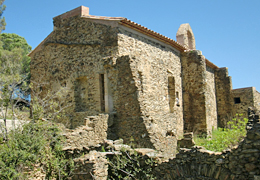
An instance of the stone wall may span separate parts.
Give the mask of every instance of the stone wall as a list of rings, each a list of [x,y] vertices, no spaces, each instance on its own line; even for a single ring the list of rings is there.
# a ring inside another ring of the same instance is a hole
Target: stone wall
[[[216,111],[215,89],[214,70],[206,66],[205,58],[200,51],[189,51],[182,54],[182,72],[183,90],[184,124],[184,131],[189,132],[194,132],[195,134],[199,134],[203,133],[210,134],[212,127],[216,127],[217,122]]]
[[[217,109],[218,123],[218,127],[222,127],[222,128],[226,127],[226,123],[231,119],[232,119],[232,94],[231,96],[232,84],[231,78],[232,77],[228,76],[228,69],[226,68],[219,68],[215,70],[215,77],[216,91]]]
[[[233,107],[232,112],[233,118],[247,118],[247,113],[248,107],[254,107],[253,86],[248,88],[234,89],[232,91],[232,105]]]
[[[107,88],[105,92],[102,92],[100,87],[101,81],[100,79],[102,74],[104,75],[104,83],[107,83],[105,74],[104,63],[104,57],[107,57],[117,53],[117,28],[114,28],[110,25],[102,24],[102,20],[98,23],[93,21],[76,16],[65,19],[54,18],[55,29],[47,38],[41,48],[31,54],[31,66],[32,82],[37,85],[39,84],[43,84],[41,88],[44,92],[41,94],[53,94],[61,89],[66,89],[66,93],[64,93],[57,99],[65,101],[61,106],[69,106],[61,119],[61,122],[72,128],[84,124],[84,119],[86,116],[93,115],[104,112],[109,110],[102,109],[101,94],[106,93],[107,97]]]
[[[259,114],[249,108],[248,115],[247,134],[244,140],[242,141],[236,146],[231,149],[227,149],[221,152],[214,152],[206,150],[202,147],[195,146],[190,149],[184,148],[180,148],[178,153],[175,158],[171,159],[165,160],[161,154],[151,149],[141,148],[135,150],[136,152],[140,154],[140,162],[145,158],[147,159],[151,158],[157,161],[154,167],[148,166],[144,163],[140,163],[142,168],[152,168],[153,175],[158,179],[177,180],[189,179],[191,180],[202,179],[207,180],[211,179],[226,180],[232,180],[236,179],[241,180],[255,180],[260,178],[260,129]],[[81,165],[74,174],[78,177],[82,176],[89,177],[90,173],[96,177],[95,179],[105,179],[104,175],[108,175],[107,162],[104,155],[112,156],[116,156],[120,155],[120,149],[122,148],[130,152],[134,150],[128,146],[123,144],[123,140],[119,140],[115,141],[107,141],[104,146],[105,152],[101,153],[93,151],[83,157],[76,159],[76,162]],[[108,174],[114,178],[118,178],[112,174]],[[80,158],[82,163],[78,163]],[[101,174],[95,174],[95,172],[99,172]],[[98,164],[100,169],[97,170]]]
[[[251,109],[249,112],[249,122],[247,125],[247,135],[243,141],[238,146],[228,150],[224,150],[223,152],[214,152],[208,151],[200,147],[194,147],[190,149],[180,149],[179,154],[176,155],[176,158],[160,164],[155,168],[155,173],[158,179],[215,179],[226,180],[239,179],[243,180],[246,179],[251,180],[259,178],[260,172],[259,158],[260,156],[260,130],[259,115],[254,113]]]
[[[128,133],[128,132],[134,134],[133,129],[136,126],[132,122],[140,121],[139,126],[145,125],[146,131],[142,131],[138,132],[143,135],[138,137],[137,141],[143,138],[149,137],[155,149],[163,151],[168,154],[173,153],[173,149],[168,147],[176,147],[176,138],[182,135],[183,129],[182,95],[181,67],[180,56],[179,52],[175,49],[168,45],[125,27],[119,26],[118,42],[119,48],[119,55],[124,56],[129,55],[128,66],[123,70],[125,74],[129,69],[130,76],[129,73],[126,77],[120,76],[121,79],[129,79],[128,87],[132,90],[135,85],[135,89],[132,93],[132,96],[136,97],[135,103],[138,103],[140,109],[135,114],[129,114],[129,118],[136,117],[139,119],[135,120],[128,120],[121,116],[119,124],[125,122],[125,124],[120,130],[122,135]],[[127,98],[124,105],[131,106]]]
[[[108,170],[108,162],[106,158],[106,153],[99,152],[95,151],[92,151],[87,154],[78,158],[74,159],[76,169],[73,172],[73,176],[70,178],[68,179],[73,180],[92,180],[90,179],[99,180],[106,180],[108,175],[107,168]]]
[[[254,108],[256,108],[259,112],[260,110],[260,93],[255,89],[257,88],[253,87],[253,92],[254,104]]]
[[[77,150],[81,151],[90,147],[99,147],[99,145],[103,143],[107,138],[108,127],[109,121],[109,115],[107,114],[100,114],[96,116],[87,116],[85,119],[85,124],[74,129],[67,129],[67,130],[64,135],[65,135],[66,139],[66,144],[64,148],[64,150],[70,149],[71,150],[77,149]]]
[[[215,78],[215,70],[208,66],[206,66],[206,89],[205,93],[206,107],[206,117],[207,131],[209,135],[211,134],[212,130],[217,128],[217,108],[216,97]]]
[[[114,139],[123,138],[127,144],[133,140],[139,143],[139,146],[146,147],[151,147],[164,152],[168,155],[174,153],[177,141],[177,137],[182,135],[183,129],[182,94],[181,67],[180,56],[180,52],[168,45],[132,30],[122,26],[117,27],[116,22],[98,21],[77,17],[79,16],[64,18],[59,16],[54,19],[54,30],[39,48],[31,54],[32,62],[31,66],[32,80],[37,84],[41,83],[45,84],[40,87],[41,95],[58,92],[62,89],[67,90],[61,93],[59,97],[55,97],[55,101],[59,102],[61,106],[69,106],[63,112],[62,117],[58,121],[64,123],[67,127],[74,128],[84,123],[84,117],[105,113],[110,114],[110,120],[108,134],[108,138]],[[62,99],[64,102],[60,103]]]

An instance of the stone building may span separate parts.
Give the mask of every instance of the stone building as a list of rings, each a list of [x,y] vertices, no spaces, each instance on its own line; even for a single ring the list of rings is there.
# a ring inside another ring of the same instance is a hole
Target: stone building
[[[240,107],[239,114],[249,106],[259,106],[259,93],[253,88],[232,90],[232,83],[227,68],[219,68],[203,56],[195,47],[195,39],[189,24],[181,24],[176,36],[177,42],[127,19],[120,17],[106,17],[89,15],[89,8],[82,6],[53,18],[54,29],[29,55],[31,59],[31,68],[32,82],[43,85],[38,89],[43,96],[50,92],[63,92],[60,97],[55,97],[55,101],[66,100],[61,106],[69,105],[62,117],[61,121],[69,127],[74,128],[87,122],[92,126],[103,121],[97,131],[111,139],[123,138],[128,144],[132,141],[143,147],[153,148],[165,153],[172,153],[176,144],[176,139],[185,131],[191,131],[198,134],[204,133],[210,134],[213,128],[225,125],[226,121],[236,113],[236,109]],[[99,114],[108,114],[103,117]]]

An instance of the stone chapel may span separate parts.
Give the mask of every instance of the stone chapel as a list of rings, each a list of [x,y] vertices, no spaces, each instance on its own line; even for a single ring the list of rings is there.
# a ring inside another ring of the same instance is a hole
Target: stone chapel
[[[98,132],[104,133],[107,139],[123,138],[126,143],[134,140],[144,147],[153,148],[163,152],[172,152],[176,143],[176,139],[186,132],[193,132],[197,134],[210,134],[212,129],[225,126],[227,121],[239,114],[247,116],[246,111],[249,106],[260,109],[260,96],[254,87],[238,89],[232,89],[232,82],[226,67],[220,68],[204,57],[200,51],[196,50],[194,34],[189,24],[182,24],[176,33],[176,41],[151,30],[126,18],[120,17],[90,16],[88,7],[81,6],[77,8],[53,18],[54,29],[29,55],[31,59],[31,81],[42,86],[34,90],[40,92],[42,99],[48,93],[63,92],[60,96],[52,99],[58,102],[63,100],[62,106],[68,106],[59,120],[70,128],[74,128],[92,120],[92,126],[96,126],[102,121],[104,125],[100,126]],[[102,117],[98,121],[93,120],[97,116]]]

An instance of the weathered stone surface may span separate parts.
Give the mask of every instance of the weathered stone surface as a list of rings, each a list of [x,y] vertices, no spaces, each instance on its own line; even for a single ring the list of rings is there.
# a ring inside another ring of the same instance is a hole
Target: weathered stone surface
[[[196,47],[194,35],[192,30],[189,24],[187,22],[186,24],[182,24],[179,28],[177,32],[176,37],[177,41],[182,45],[188,48],[189,49],[196,49]]]
[[[212,128],[217,128],[217,119],[215,87],[215,80],[214,69],[213,69],[206,65],[206,61],[204,56],[200,55],[199,51],[191,51],[182,53],[182,70],[183,91],[186,93],[183,93],[184,113],[184,131],[188,132],[192,132],[196,134],[211,134]]]
[[[242,180],[246,179],[251,180],[259,178],[260,172],[259,159],[259,148],[257,149],[251,146],[245,146],[248,142],[252,144],[252,141],[247,141],[247,136],[237,147],[221,152],[216,152],[208,151],[199,147],[193,147],[190,149],[184,148],[180,148],[178,154],[176,154],[176,158],[172,159],[167,162],[163,162],[157,165],[155,170],[155,174],[158,179],[167,179],[164,174],[171,172],[171,179],[180,179],[180,180],[189,178],[192,179],[217,179],[221,180],[228,179],[238,179]],[[249,112],[249,124],[255,132],[259,132],[260,130],[258,126],[258,119],[255,119],[255,116],[250,116],[252,113],[251,109]],[[254,132],[254,139],[258,138],[258,134]],[[249,130],[250,133],[253,130]]]
[[[178,148],[190,148],[195,145],[195,143],[193,139],[193,133],[184,133],[184,138],[181,138],[183,139],[177,141],[177,144]]]
[[[221,128],[227,127],[227,123],[233,117],[232,112],[232,105],[233,101],[231,93],[232,87],[232,82],[231,78],[228,74],[228,68],[224,67],[226,68],[220,68],[215,70],[216,97],[217,103],[217,107],[218,123],[218,127],[223,127]]]

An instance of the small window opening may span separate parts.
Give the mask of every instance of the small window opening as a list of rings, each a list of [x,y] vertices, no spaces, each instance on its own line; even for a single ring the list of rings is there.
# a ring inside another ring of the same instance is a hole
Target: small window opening
[[[101,110],[103,112],[105,112],[105,87],[104,74],[100,74],[100,79],[99,77],[100,83],[100,96]]]
[[[174,77],[168,77],[168,91],[169,101],[170,113],[173,113],[174,112],[175,96],[175,81]]]
[[[180,92],[176,92],[176,105],[179,106],[180,106],[179,93]]]
[[[234,99],[234,103],[237,104],[241,103],[240,97],[235,97]]]
[[[87,110],[87,106],[88,92],[87,78],[85,77],[81,77],[76,79],[74,89],[75,106],[75,111],[78,112],[83,112]]]

